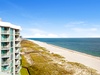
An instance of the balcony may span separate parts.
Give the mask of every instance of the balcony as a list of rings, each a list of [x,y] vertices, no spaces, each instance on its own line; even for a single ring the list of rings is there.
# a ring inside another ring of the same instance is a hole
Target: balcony
[[[16,60],[18,61],[15,61],[15,65],[20,65],[20,60]]]
[[[10,34],[9,31],[9,30],[4,30],[6,31],[2,31],[1,34],[8,34],[6,35]]]
[[[18,55],[15,55],[15,59],[20,59],[20,54],[16,54]]]
[[[10,72],[10,66],[2,66],[2,72]]]
[[[1,39],[2,42],[9,42],[10,41],[9,38],[4,38],[6,39]]]
[[[11,56],[9,55],[5,55],[5,56],[0,57],[2,58],[9,58]]]
[[[15,71],[15,75],[20,75],[20,71],[19,73],[20,69],[19,71]]]
[[[20,47],[22,45],[18,44],[15,44],[15,47]]]
[[[16,67],[15,65],[15,70],[18,74],[19,72],[21,68],[22,67],[18,66]]]
[[[1,54],[2,58],[6,58],[10,57],[10,53],[8,52],[4,54]]]
[[[15,38],[15,41],[20,41],[22,39],[18,38]]]
[[[15,32],[15,35],[20,35],[20,32]]]
[[[4,50],[9,50],[9,46],[1,46],[1,49]]]
[[[15,49],[15,53],[19,53],[21,51],[19,49]]]
[[[20,73],[16,71],[15,70],[15,75],[20,75]]]
[[[10,65],[10,61],[6,60],[7,61],[2,61],[2,66],[5,66]]]

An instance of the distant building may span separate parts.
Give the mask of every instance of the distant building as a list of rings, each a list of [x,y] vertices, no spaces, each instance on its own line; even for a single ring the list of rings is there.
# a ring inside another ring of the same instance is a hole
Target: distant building
[[[21,70],[20,63],[20,58],[21,60],[20,55],[20,45],[21,47],[20,42],[20,33],[21,27],[19,26],[17,26],[7,22],[2,22],[0,18],[0,72],[4,73],[7,73],[9,75],[20,75],[20,68]],[[0,73],[0,74],[1,75],[3,74]]]

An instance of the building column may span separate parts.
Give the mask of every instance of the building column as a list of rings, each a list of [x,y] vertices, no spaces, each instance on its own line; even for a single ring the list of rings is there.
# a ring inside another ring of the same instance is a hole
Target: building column
[[[1,26],[0,29],[0,73],[1,71],[1,62],[2,64],[1,57]]]

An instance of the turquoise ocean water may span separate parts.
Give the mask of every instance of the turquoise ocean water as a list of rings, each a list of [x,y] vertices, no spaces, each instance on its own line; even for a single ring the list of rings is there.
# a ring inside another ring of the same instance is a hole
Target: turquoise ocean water
[[[51,44],[65,48],[73,50],[84,53],[89,54],[91,55],[100,57],[100,38],[29,38],[27,39],[35,40],[48,43],[49,44]]]

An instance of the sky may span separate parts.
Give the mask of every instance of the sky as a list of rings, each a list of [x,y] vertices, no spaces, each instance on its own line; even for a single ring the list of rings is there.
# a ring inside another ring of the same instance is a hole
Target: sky
[[[21,26],[22,30],[21,31],[21,36],[25,38],[100,38],[100,0],[0,0],[0,18],[2,18],[2,21],[9,22],[13,24]]]

